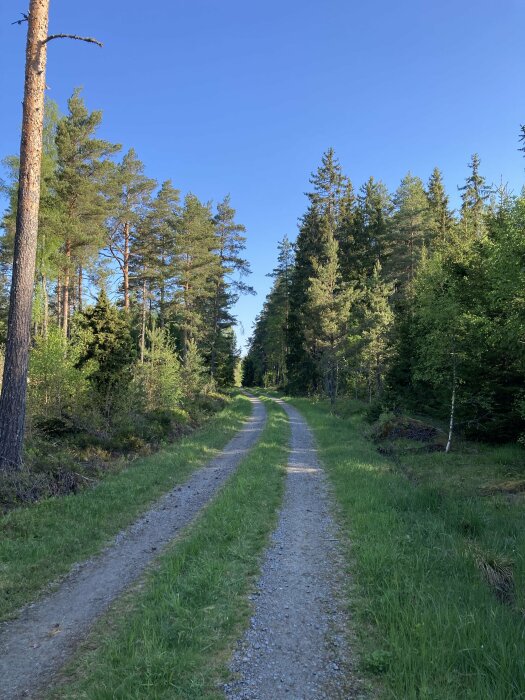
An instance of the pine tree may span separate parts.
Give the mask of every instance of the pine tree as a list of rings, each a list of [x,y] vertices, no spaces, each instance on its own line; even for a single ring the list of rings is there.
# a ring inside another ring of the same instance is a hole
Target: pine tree
[[[28,17],[22,133],[20,155],[20,170],[16,229],[6,348],[0,404],[0,471],[17,471],[21,466],[25,423],[27,382],[29,355],[31,314],[36,257],[39,208],[44,99],[46,80],[47,39],[49,12],[49,0],[31,0]]]
[[[73,274],[77,275],[77,297],[81,304],[83,270],[97,255],[104,242],[104,221],[108,213],[107,198],[103,191],[105,176],[109,171],[105,160],[121,147],[94,137],[102,119],[102,113],[98,111],[89,114],[77,88],[68,102],[69,115],[60,120],[57,129],[57,192],[61,209],[63,238],[61,276],[59,288],[61,315],[61,326],[66,337],[68,333]]]
[[[229,195],[217,205],[217,212],[213,220],[215,237],[215,253],[218,259],[213,282],[213,292],[209,299],[209,322],[206,332],[207,353],[212,378],[216,376],[218,365],[229,365],[234,362],[234,356],[229,357],[229,353],[235,348],[235,343],[231,343],[231,330],[235,321],[232,315],[232,308],[238,300],[241,294],[255,294],[253,288],[246,284],[244,280],[251,272],[249,262],[242,256],[246,246],[245,226],[235,222],[236,211],[231,207]]]
[[[140,306],[139,339],[141,362],[144,362],[147,336],[148,320],[156,304],[161,327],[163,326],[168,301],[166,297],[167,289],[174,285],[175,265],[175,242],[180,222],[179,191],[172,187],[171,181],[165,181],[152,202],[146,216],[141,219],[132,231],[130,261],[130,286]]]
[[[130,149],[124,156],[121,163],[115,166],[114,170],[109,178],[110,217],[107,223],[108,235],[108,253],[117,264],[122,276],[123,307],[128,313],[130,309],[130,262],[132,237],[136,234],[136,230],[147,213],[152,192],[156,184],[154,180],[145,177],[143,163],[138,159],[134,150]]]
[[[415,278],[422,251],[430,244],[430,209],[428,199],[421,179],[408,173],[402,181],[394,196],[395,212],[393,218],[391,230],[392,253],[388,260],[386,269],[389,279],[395,282],[397,295],[402,298],[406,291]]]
[[[219,273],[220,261],[216,253],[216,245],[215,232],[210,207],[202,204],[194,194],[188,194],[185,199],[178,234],[175,240],[175,256],[174,265],[177,288],[174,296],[175,304],[174,309],[175,321],[180,331],[183,357],[186,361],[190,341],[196,341],[201,338],[207,323],[204,312],[215,292],[214,281]]]

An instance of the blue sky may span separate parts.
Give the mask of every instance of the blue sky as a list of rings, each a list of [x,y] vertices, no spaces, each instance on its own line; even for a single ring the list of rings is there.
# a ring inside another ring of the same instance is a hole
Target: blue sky
[[[480,152],[483,172],[491,182],[503,178],[517,191],[522,187],[525,162],[517,150],[518,127],[525,121],[525,41],[525,3],[521,0],[380,0],[373,2],[342,0],[157,0],[153,3],[120,0],[80,2],[51,0],[50,30],[96,36],[105,43],[104,49],[67,41],[51,43],[48,70],[48,95],[63,108],[74,87],[82,84],[88,108],[105,112],[101,136],[136,149],[150,176],[160,181],[169,178],[184,192],[192,191],[204,200],[220,200],[228,192],[248,233],[248,253],[253,271],[251,282],[260,294],[240,301],[237,313],[247,335],[271,282],[265,275],[274,266],[277,241],[285,234],[296,236],[298,218],[303,212],[309,175],[331,145],[356,187],[372,174],[394,189],[408,169],[426,180],[435,164],[441,168],[454,203],[472,151]],[[11,0],[0,7],[0,38],[4,52],[0,77],[0,155],[17,152],[22,95],[25,28],[9,24],[27,9],[27,0]]]

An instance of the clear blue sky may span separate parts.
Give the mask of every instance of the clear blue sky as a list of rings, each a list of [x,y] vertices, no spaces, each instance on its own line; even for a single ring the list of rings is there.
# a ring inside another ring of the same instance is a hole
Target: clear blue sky
[[[309,173],[316,167],[324,150],[333,145],[347,174],[357,187],[370,175],[383,179],[392,190],[408,170],[425,179],[436,164],[444,171],[445,181],[455,204],[457,185],[463,181],[471,152],[480,152],[483,172],[489,180],[499,181],[501,175],[516,191],[522,187],[525,162],[517,150],[518,126],[525,121],[525,3],[521,0],[377,0],[373,2],[342,0],[159,0],[149,3],[118,0],[51,0],[51,31],[94,35],[105,43],[105,48],[65,41],[51,43],[48,70],[49,96],[63,108],[74,87],[82,84],[88,108],[104,110],[102,136],[136,149],[150,176],[160,180],[169,178],[184,192],[191,190],[204,200],[219,200],[228,192],[248,233],[248,253],[254,273],[251,280],[260,295],[240,301],[237,312],[247,335],[271,282],[264,276],[274,266],[276,241],[286,233],[295,237],[298,217],[304,212]],[[17,152],[22,99],[25,28],[9,25],[27,6],[27,0],[11,0],[0,7],[0,35],[3,57],[0,78],[0,155]]]

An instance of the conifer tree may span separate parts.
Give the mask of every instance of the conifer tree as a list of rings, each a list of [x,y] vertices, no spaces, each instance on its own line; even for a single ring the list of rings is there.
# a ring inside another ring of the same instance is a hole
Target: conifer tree
[[[215,377],[218,364],[233,362],[233,358],[228,357],[232,347],[230,331],[235,321],[232,315],[232,308],[242,294],[255,294],[253,288],[246,284],[244,280],[251,272],[249,263],[243,256],[246,245],[245,227],[235,221],[236,212],[231,206],[230,197],[228,196],[217,205],[217,212],[213,219],[215,238],[215,253],[218,259],[213,282],[213,292],[209,299],[209,307],[208,324],[206,330],[209,361],[211,376]],[[221,350],[227,357],[220,358]]]
[[[144,167],[132,148],[124,156],[121,163],[116,165],[109,178],[110,216],[107,224],[108,232],[108,250],[111,257],[117,264],[122,277],[123,308],[129,313],[130,308],[130,262],[132,238],[136,234],[136,230],[147,213],[151,195],[156,183],[144,175]]]
[[[479,169],[481,161],[478,154],[473,154],[469,166],[471,171],[465,182],[464,186],[458,188],[461,193],[462,204],[461,209],[461,224],[463,232],[467,236],[472,236],[479,239],[482,238],[486,230],[484,219],[486,211],[486,203],[490,196],[490,189],[487,185],[484,177],[480,175]]]
[[[432,244],[440,246],[445,246],[449,243],[454,224],[454,220],[453,215],[449,208],[449,198],[446,193],[443,183],[441,171],[436,167],[430,176],[427,188],[427,196],[430,209],[429,227],[430,229],[430,239]]]
[[[306,336],[311,346],[315,348],[315,356],[323,382],[325,392],[333,405],[337,397],[341,360],[341,351],[346,334],[350,309],[354,291],[342,282],[339,270],[337,241],[327,221],[324,225],[323,248],[322,255],[312,260],[312,276],[310,277],[306,310]]]
[[[393,217],[391,231],[392,253],[388,261],[388,274],[390,279],[395,282],[397,295],[402,298],[407,288],[414,280],[423,249],[430,244],[430,209],[427,196],[421,179],[408,173],[402,181],[394,196],[395,213]]]
[[[60,202],[63,237],[61,275],[59,288],[61,315],[61,325],[66,338],[68,334],[73,273],[77,275],[77,293],[81,304],[83,268],[98,254],[104,243],[104,221],[108,213],[106,197],[103,192],[105,176],[108,172],[107,158],[118,151],[121,147],[95,137],[95,133],[102,120],[102,114],[99,110],[89,114],[77,88],[68,102],[69,114],[60,120],[57,129],[57,194]]]
[[[156,302],[160,316],[160,323],[162,327],[168,302],[165,290],[175,284],[175,241],[179,225],[180,211],[178,190],[174,189],[170,181],[165,181],[151,204],[147,215],[140,220],[132,233],[130,263],[130,285],[140,306],[140,359],[144,362],[146,346],[148,318],[151,313]]]
[[[201,338],[207,322],[204,313],[215,291],[214,283],[220,271],[220,261],[215,252],[216,246],[215,232],[210,207],[201,203],[195,195],[189,194],[185,199],[181,217],[179,230],[175,240],[175,250],[174,267],[177,286],[174,296],[174,309],[175,321],[180,331],[183,358],[186,360],[190,341],[197,342],[197,338]]]

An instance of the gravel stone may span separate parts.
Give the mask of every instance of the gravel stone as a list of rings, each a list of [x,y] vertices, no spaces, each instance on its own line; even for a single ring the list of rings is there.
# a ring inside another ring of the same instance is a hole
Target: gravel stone
[[[254,612],[249,629],[238,645],[230,665],[234,680],[223,687],[227,700],[278,700],[283,697],[298,700],[346,700],[363,697],[359,681],[355,676],[348,640],[346,615],[341,595],[344,584],[344,563],[338,544],[339,534],[332,515],[332,498],[326,477],[317,457],[313,436],[306,422],[295,408],[278,399],[287,413],[291,424],[291,438],[285,496],[277,527],[272,537],[272,543],[265,556],[257,589],[252,597]]]

